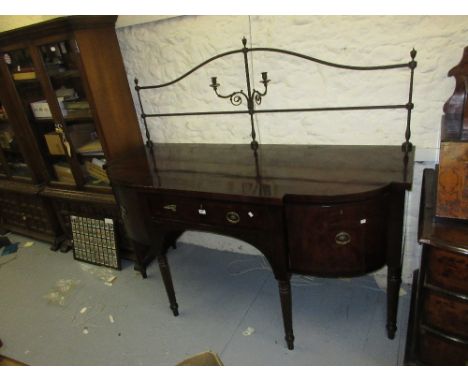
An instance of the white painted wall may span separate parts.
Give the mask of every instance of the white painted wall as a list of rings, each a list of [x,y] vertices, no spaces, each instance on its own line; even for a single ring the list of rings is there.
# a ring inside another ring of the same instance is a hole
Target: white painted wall
[[[49,20],[58,16],[29,15],[28,15],[0,15],[0,32],[2,32],[41,22]]]
[[[133,89],[133,78],[138,77],[141,85],[167,82],[176,78],[211,56],[242,47],[241,38],[246,35],[250,47],[273,47],[296,51],[328,61],[352,65],[375,65],[408,62],[412,47],[418,51],[414,87],[414,104],[411,140],[417,148],[414,191],[408,194],[405,233],[405,256],[404,279],[409,283],[412,270],[419,266],[419,247],[416,242],[417,218],[422,169],[434,166],[437,156],[442,105],[453,92],[454,80],[447,78],[447,71],[458,63],[468,40],[468,16],[182,16],[135,25],[128,19],[124,21],[125,27],[116,28],[129,80]],[[266,53],[254,53],[251,57],[253,79],[259,88],[260,72],[267,71],[271,80],[268,96],[263,99],[262,107],[301,107],[376,104],[405,104],[408,96],[408,70],[385,72],[352,72],[314,65],[294,58]],[[315,144],[401,144],[406,124],[406,112],[392,111],[258,115],[256,119],[260,143]],[[209,86],[211,76],[217,76],[221,92],[227,93],[245,88],[242,55],[215,61],[169,89],[143,95],[145,112],[164,112],[236,109],[227,101],[216,98]],[[248,143],[250,130],[248,116],[197,117],[154,119],[149,122],[152,139],[158,142],[225,142]],[[215,248],[250,253],[259,252],[242,242],[213,235],[187,232],[181,240]]]

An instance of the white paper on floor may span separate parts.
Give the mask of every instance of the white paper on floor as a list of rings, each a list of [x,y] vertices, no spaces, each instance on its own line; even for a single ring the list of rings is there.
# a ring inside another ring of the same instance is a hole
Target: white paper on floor
[[[49,303],[64,306],[66,302],[66,298],[76,287],[76,286],[80,284],[80,280],[66,279],[61,279],[56,282],[54,287],[45,295],[43,296]]]

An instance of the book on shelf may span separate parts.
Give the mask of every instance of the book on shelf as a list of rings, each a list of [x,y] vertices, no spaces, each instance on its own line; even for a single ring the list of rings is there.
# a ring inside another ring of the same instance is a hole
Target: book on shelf
[[[102,155],[103,153],[102,145],[101,145],[100,141],[96,139],[89,142],[78,148],[77,151],[78,152],[82,154],[87,154],[92,155],[90,154],[98,155]]]
[[[103,168],[103,167],[106,162],[104,160],[96,159],[98,158],[94,158],[90,161],[86,161],[85,163],[85,167],[88,172],[90,176],[101,181],[109,183],[109,179],[106,172]]]
[[[36,79],[36,72],[34,71],[25,71],[23,72],[16,72],[12,75],[14,80],[19,80],[17,81],[24,80],[29,80]]]

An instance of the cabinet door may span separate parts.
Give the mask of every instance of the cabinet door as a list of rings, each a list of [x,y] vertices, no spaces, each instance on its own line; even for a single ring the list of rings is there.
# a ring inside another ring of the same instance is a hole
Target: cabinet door
[[[387,230],[388,221],[387,216],[388,194],[383,193],[370,198],[356,201],[315,204],[290,203],[286,204],[286,215],[288,231],[288,241],[291,271],[319,276],[339,277],[361,275],[377,269],[383,266],[386,260]]]
[[[25,124],[30,131],[27,138],[35,140],[41,156],[44,160],[49,179],[54,180],[61,181],[68,184],[75,184],[74,178],[64,179],[59,179],[56,175],[54,168],[57,164],[63,163],[70,170],[70,162],[65,155],[57,155],[60,147],[60,151],[64,154],[63,142],[56,146],[56,151],[51,153],[48,149],[47,140],[50,135],[55,133],[56,124],[51,114],[49,105],[46,101],[46,93],[40,79],[40,70],[34,62],[31,50],[28,46],[15,46],[2,52],[3,57],[3,61],[7,69],[3,71],[4,75],[10,77],[3,80],[10,83],[13,90],[10,96],[16,99],[11,103],[15,106],[15,110],[10,109],[9,114],[13,112],[22,114]]]
[[[73,37],[53,39],[45,43],[38,44],[36,48],[39,53],[38,64],[42,66],[44,75],[42,79],[44,86],[49,87],[48,100],[52,107],[52,113],[56,122],[55,135],[51,135],[48,139],[63,143],[65,153],[70,159],[72,172],[78,185],[95,186],[109,186],[109,181],[103,167],[106,161],[101,143],[98,135],[97,120],[94,113],[92,99],[82,65],[77,44]],[[53,148],[53,144],[48,144],[49,153]]]
[[[31,172],[22,154],[16,134],[9,120],[8,115],[2,103],[0,101],[0,176],[11,178],[31,180]]]
[[[27,119],[28,123],[47,168],[48,176],[53,184],[82,188],[88,186],[108,188],[109,182],[106,173],[103,169],[105,159],[98,135],[86,80],[84,77],[78,49],[73,39],[63,35],[54,39],[44,40],[30,46],[10,49],[3,53],[9,58],[5,62]]]

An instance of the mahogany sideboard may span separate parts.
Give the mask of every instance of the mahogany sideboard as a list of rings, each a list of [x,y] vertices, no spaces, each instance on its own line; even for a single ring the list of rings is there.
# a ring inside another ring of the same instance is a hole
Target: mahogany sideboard
[[[400,146],[347,146],[261,145],[256,149],[240,144],[158,144],[132,151],[110,162],[107,168],[128,234],[133,243],[142,275],[146,278],[146,266],[153,257],[157,258],[173,313],[178,316],[178,306],[165,252],[185,230],[212,232],[244,240],[259,249],[268,261],[278,282],[286,340],[289,349],[293,349],[292,308],[290,278],[292,273],[330,277],[357,276],[372,272],[386,265],[388,269],[387,332],[389,338],[394,338],[402,267],[402,240],[405,192],[411,189],[414,148],[409,154],[402,151]]]

